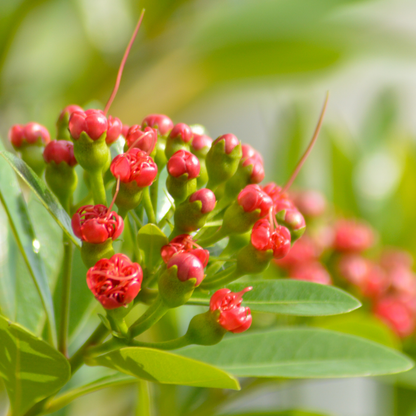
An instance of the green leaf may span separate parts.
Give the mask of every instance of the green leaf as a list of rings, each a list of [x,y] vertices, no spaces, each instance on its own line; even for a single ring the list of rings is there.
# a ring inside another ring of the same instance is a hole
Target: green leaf
[[[14,170],[30,188],[62,229],[79,248],[81,246],[78,238],[73,233],[71,225],[71,219],[62,207],[57,199],[49,190],[46,185],[23,160],[9,152],[5,151],[1,151],[0,154],[10,165]]]
[[[68,391],[48,401],[45,407],[44,413],[51,413],[56,411],[66,406],[74,400],[84,395],[109,387],[124,385],[135,383],[137,383],[137,378],[122,374],[107,376],[95,381]]]
[[[243,302],[244,306],[250,307],[251,311],[268,312],[301,316],[310,316],[331,315],[349,312],[361,306],[360,302],[352,296],[338,288],[304,281],[289,279],[282,279],[278,280],[270,280],[258,281],[247,283],[233,283],[226,286],[233,292],[239,292],[249,285],[253,287],[252,291],[248,292],[244,295]],[[189,303],[208,306],[210,298],[214,291],[209,292],[195,291]]]
[[[169,241],[165,234],[154,224],[147,224],[140,229],[137,235],[137,240],[139,247],[144,253],[144,261],[146,266],[149,270],[153,270],[155,266],[159,263],[160,259],[160,251],[163,245],[167,245]]]
[[[166,384],[174,384],[198,387],[225,388],[237,390],[240,388],[238,382],[234,377],[220,369],[207,364],[167,352],[155,349],[136,347],[127,347],[98,356],[88,358],[86,362],[89,365],[99,365],[111,368],[117,370],[126,374],[150,381]]]
[[[372,314],[360,310],[347,315],[328,318],[321,320],[316,323],[318,327],[330,330],[335,330],[344,333],[361,337],[378,343],[390,348],[401,350],[401,344],[400,340],[387,325]]]
[[[56,332],[53,303],[45,268],[43,261],[39,252],[40,248],[40,244],[36,237],[26,204],[16,178],[12,170],[3,163],[0,163],[0,200],[4,207],[17,244],[21,253],[41,299],[47,316],[51,333],[52,339],[56,341]],[[0,152],[3,156],[4,153]]]
[[[195,346],[180,351],[181,355],[200,360],[219,367],[239,377],[271,377],[304,378],[349,377],[369,376],[395,373],[408,370],[413,367],[413,362],[407,357],[396,351],[358,337],[320,329],[301,328],[287,328],[261,333],[253,333],[240,336],[233,336],[210,348]]]
[[[36,403],[52,394],[56,393],[70,379],[70,367],[68,362],[62,354],[57,351],[48,344],[30,333],[19,325],[13,323],[0,316],[0,375],[4,380],[9,397],[14,416],[18,416],[23,414]]]

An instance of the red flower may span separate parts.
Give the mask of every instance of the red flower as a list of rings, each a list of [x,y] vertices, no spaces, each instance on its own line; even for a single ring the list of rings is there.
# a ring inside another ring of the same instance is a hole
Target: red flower
[[[191,145],[193,151],[198,152],[204,149],[209,149],[211,146],[213,141],[210,137],[206,135],[202,135],[194,133]]]
[[[211,298],[210,303],[210,308],[211,312],[220,311],[218,321],[221,326],[228,331],[235,333],[240,333],[245,331],[251,326],[252,318],[250,308],[241,306],[243,294],[253,289],[252,287],[248,287],[241,291],[242,292],[235,293],[226,288],[216,291]]]
[[[201,201],[202,205],[201,209],[201,213],[204,214],[211,212],[214,209],[216,202],[215,194],[210,190],[206,188],[202,188],[193,193],[190,197],[189,200],[191,203],[197,201]]]
[[[276,259],[281,259],[287,255],[291,248],[291,236],[290,232],[286,227],[278,225],[273,229],[270,223],[267,219],[260,219],[254,224],[251,235],[251,243],[256,249],[260,251],[273,250],[273,257]]]
[[[174,138],[180,137],[183,142],[187,143],[192,140],[193,136],[193,132],[189,126],[183,123],[177,123],[172,129],[169,135],[169,138],[173,139]]]
[[[239,145],[239,143],[240,143],[238,139],[235,135],[228,133],[230,134],[225,134],[219,137],[213,142],[213,146],[223,140],[225,141],[225,152],[226,154],[230,154],[235,147]]]
[[[43,153],[43,157],[46,163],[51,163],[52,161],[58,164],[64,162],[72,167],[76,165],[77,161],[74,155],[73,143],[69,141],[63,140],[53,140],[47,144],[45,148]]]
[[[365,223],[353,220],[339,220],[335,227],[334,249],[341,251],[351,251],[358,252],[363,251],[371,247],[374,242],[374,233],[371,227]]]
[[[199,259],[204,268],[205,268],[208,263],[209,257],[209,251],[204,249],[203,249],[194,242],[191,235],[187,234],[182,234],[172,239],[167,245],[166,245],[161,248],[161,256],[164,262],[168,263],[171,258],[176,254],[183,253],[189,253],[193,255]]]
[[[238,204],[243,208],[245,212],[251,212],[257,209],[260,209],[260,217],[264,217],[269,213],[270,209],[273,205],[273,202],[269,195],[262,190],[259,185],[247,185],[239,194],[237,200]]]
[[[73,115],[71,114],[77,111],[79,112],[83,112],[83,110],[80,106],[76,105],[68,105],[62,110],[59,116],[59,120],[62,120],[67,113],[69,117],[70,116]]]
[[[151,127],[147,127],[142,130],[140,125],[134,125],[128,129],[126,139],[127,145],[130,149],[132,147],[140,149],[150,155],[154,149],[157,141],[157,134],[156,130]]]
[[[105,242],[108,238],[117,239],[122,233],[124,226],[123,219],[113,211],[109,212],[107,207],[103,205],[87,205],[79,208],[73,216],[72,219],[72,227],[75,235],[83,241],[93,244],[99,244]]]
[[[114,158],[110,166],[110,169],[115,178],[120,178],[121,182],[128,183],[135,181],[138,187],[146,187],[151,185],[156,177],[158,171],[157,166],[151,157],[145,152],[137,148],[133,148],[126,153],[118,155]]]
[[[188,176],[188,180],[194,179],[199,175],[200,171],[200,165],[199,161],[197,157],[191,153],[185,150],[180,150],[175,152],[169,160],[167,166],[168,174],[174,177],[179,177],[185,174],[189,175]]]
[[[193,278],[197,279],[196,280],[195,287],[200,285],[204,277],[204,267],[200,259],[195,255],[188,252],[182,252],[172,256],[166,265],[168,269],[174,266],[177,266],[177,276],[179,280],[183,282]]]
[[[92,140],[96,140],[102,136],[107,130],[108,126],[108,121],[104,113],[100,110],[91,109],[84,112],[80,111],[76,111],[71,114],[69,121],[69,129],[71,135],[74,140],[78,140],[82,132],[85,132]]]
[[[41,143],[46,144],[50,142],[50,136],[48,130],[43,126],[35,122],[31,122],[25,125],[20,125],[18,124],[11,127],[9,131],[9,138],[14,148],[20,148],[24,143],[29,144]]]
[[[141,124],[143,128],[147,127],[148,126],[153,128],[159,131],[160,135],[164,136],[168,134],[172,129],[173,127],[173,123],[171,119],[165,115],[159,114],[151,114],[144,118],[144,119]]]
[[[143,277],[142,269],[139,264],[131,262],[129,258],[123,254],[115,254],[109,259],[101,259],[92,267],[87,271],[87,284],[97,300],[107,309],[114,309],[131,303],[140,291]]]
[[[106,138],[106,142],[109,146],[110,145],[116,141],[117,141],[119,137],[122,133],[123,126],[122,122],[118,118],[110,116],[108,118],[108,125]]]

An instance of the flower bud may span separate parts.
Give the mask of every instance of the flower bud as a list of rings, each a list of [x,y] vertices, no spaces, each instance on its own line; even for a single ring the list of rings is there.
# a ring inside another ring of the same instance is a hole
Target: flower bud
[[[191,153],[185,150],[178,150],[168,161],[167,168],[169,175],[177,178],[183,175],[187,175],[187,181],[195,178],[199,175],[200,169],[200,165],[197,157]]]
[[[151,114],[144,118],[141,124],[143,128],[149,127],[153,128],[157,130],[161,136],[166,136],[171,131],[173,127],[173,123],[171,119],[165,115],[157,114]]]
[[[242,207],[245,212],[251,212],[256,210],[260,210],[259,215],[259,219],[267,215],[273,205],[272,199],[257,185],[247,185],[239,194],[237,200],[238,204]]]
[[[122,130],[121,133],[122,135],[126,140],[128,132],[130,128],[130,126],[126,124],[123,124]]]
[[[372,246],[374,242],[374,233],[371,227],[365,223],[353,220],[340,220],[335,226],[334,249],[339,251],[356,252],[364,251]]]
[[[43,153],[43,157],[46,164],[45,178],[47,183],[50,188],[58,198],[64,208],[69,211],[69,208],[72,195],[76,188],[78,180],[76,172],[73,168],[77,163],[74,155],[73,144],[72,142],[64,140],[53,140],[47,144]]]
[[[57,131],[57,140],[70,140],[71,138],[68,129],[69,119],[72,113],[77,112],[83,112],[83,110],[80,106],[76,105],[67,105],[61,112],[56,123]]]
[[[109,212],[107,207],[103,205],[87,205],[79,208],[73,216],[71,224],[75,235],[83,241],[93,244],[98,244],[103,243],[110,238],[113,240],[117,239],[122,233],[124,226],[123,219],[113,211]]]
[[[39,124],[34,122],[30,122],[25,125],[13,125],[9,131],[9,137],[10,141],[15,149],[18,150],[26,145],[35,145],[42,146],[50,142],[50,136],[48,130],[43,126]]]
[[[199,158],[205,158],[206,155],[211,147],[213,140],[208,136],[203,134],[199,134],[193,133],[193,137],[191,145],[191,152],[197,156]]]
[[[241,306],[243,294],[253,289],[252,287],[248,287],[237,293],[232,292],[228,289],[224,288],[217,291],[212,295],[210,302],[210,311],[214,313],[219,310],[218,323],[226,330],[235,333],[240,333],[246,331],[251,326],[252,318],[250,308]]]
[[[204,268],[207,266],[209,258],[209,251],[201,248],[193,241],[192,237],[188,234],[181,234],[174,238],[166,245],[161,248],[161,256],[164,262],[168,263],[173,256],[180,253],[189,253],[193,255],[199,259]]]
[[[399,337],[404,338],[411,335],[415,329],[415,318],[413,313],[399,298],[391,296],[392,297],[386,297],[378,301],[374,308],[374,314],[387,324]]]
[[[197,191],[192,194],[189,199],[178,205],[175,211],[174,218],[175,227],[172,234],[179,234],[185,232],[192,232],[198,230],[204,226],[209,213],[212,212],[215,207],[216,201],[214,193],[210,190],[205,188]]]
[[[119,118],[114,117],[110,116],[108,118],[108,126],[107,130],[106,141],[107,145],[110,145],[116,141],[117,141],[120,136],[122,132],[123,125]]]
[[[73,143],[69,141],[63,140],[53,140],[47,144],[43,152],[43,157],[46,163],[50,163],[53,162],[58,165],[63,162],[67,164],[68,166],[73,167],[77,164],[74,154]]]
[[[283,226],[277,225],[274,231],[270,223],[267,219],[261,219],[254,224],[251,236],[251,244],[259,251],[273,250],[273,257],[276,259],[280,259],[286,256],[289,252],[291,248],[291,236],[289,230]]]
[[[192,254],[184,252],[185,253],[178,253],[171,257],[167,264],[168,269],[173,266],[177,266],[177,277],[182,283],[191,279],[196,279],[195,286],[199,286],[202,281],[204,277],[204,268],[199,258]]]
[[[114,158],[110,166],[110,169],[115,178],[120,178],[121,183],[130,183],[135,181],[138,187],[143,188],[151,185],[157,176],[158,169],[152,158],[145,152],[137,148],[133,148],[129,152],[118,155]]]
[[[176,153],[180,150],[190,150],[190,141],[192,140],[193,134],[191,128],[187,125],[183,123],[177,123],[173,128],[168,137],[166,142],[165,153],[167,159],[169,159]]]
[[[139,264],[131,262],[129,258],[123,254],[115,254],[109,259],[101,259],[92,267],[87,271],[87,284],[97,300],[102,304],[105,309],[113,309],[125,306],[132,302],[140,291],[143,277],[143,273]]]
[[[142,131],[140,125],[134,125],[128,130],[126,138],[126,144],[128,148],[134,147],[140,149],[145,152],[149,155],[154,151],[157,141],[157,134],[156,130],[150,127],[146,127]]]
[[[71,114],[69,121],[69,128],[71,135],[74,140],[78,140],[82,132],[86,133],[90,139],[95,140],[99,139],[107,130],[108,126],[108,122],[106,117],[101,110],[89,109],[84,112],[78,111]]]
[[[314,262],[302,263],[297,265],[290,269],[289,275],[292,279],[301,280],[327,285],[332,285],[332,280],[330,275],[323,265],[316,261]]]
[[[249,181],[250,184],[257,184],[261,182],[264,178],[265,174],[262,160],[257,157],[253,156],[255,157],[250,157],[245,159],[242,164],[242,167],[245,168],[247,167],[250,168]]]
[[[235,174],[238,168],[240,160],[242,156],[241,144],[237,138],[237,137],[232,134],[226,134],[219,137],[215,140],[206,156],[206,163],[209,179],[208,184],[208,188],[215,190],[220,184],[225,182]]]

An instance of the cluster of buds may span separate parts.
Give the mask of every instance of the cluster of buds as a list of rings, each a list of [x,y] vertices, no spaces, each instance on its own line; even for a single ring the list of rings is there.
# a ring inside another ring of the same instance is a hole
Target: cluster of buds
[[[287,277],[324,284],[335,284],[350,290],[368,304],[374,314],[392,328],[395,333],[402,338],[410,336],[416,330],[416,276],[412,269],[412,257],[407,253],[397,249],[390,249],[376,246],[376,234],[372,227],[362,220],[341,218],[336,220],[327,221],[327,203],[322,195],[315,191],[293,192],[293,199],[304,216],[310,219],[308,233],[298,240],[285,258],[275,261]]]

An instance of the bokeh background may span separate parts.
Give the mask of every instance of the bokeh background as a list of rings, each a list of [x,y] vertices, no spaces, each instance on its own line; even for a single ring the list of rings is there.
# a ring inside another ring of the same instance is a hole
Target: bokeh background
[[[265,158],[266,180],[286,181],[312,134],[326,91],[330,91],[330,100],[321,136],[295,185],[322,191],[341,215],[362,217],[376,228],[383,244],[400,246],[416,256],[416,144],[416,3],[411,0],[85,0],[1,0],[0,5],[0,134],[4,139],[11,124],[36,121],[47,126],[52,133],[60,109],[69,104],[103,106],[111,93],[119,63],[142,8],[146,8],[145,18],[128,60],[119,91],[110,112],[127,124],[137,124],[149,113],[166,113],[176,122],[204,124],[212,137],[231,132],[260,151]],[[405,386],[392,388],[388,380],[359,380],[291,383],[283,388],[276,386],[256,390],[255,394],[237,398],[230,409],[218,409],[223,414],[240,409],[301,406],[340,416],[416,415],[416,381],[407,381]],[[134,415],[135,387],[125,387],[93,394],[82,399],[60,415]],[[155,414],[170,415],[169,401],[174,391],[163,390],[154,392],[158,402],[165,402]],[[0,403],[6,403],[4,391],[0,396]]]

